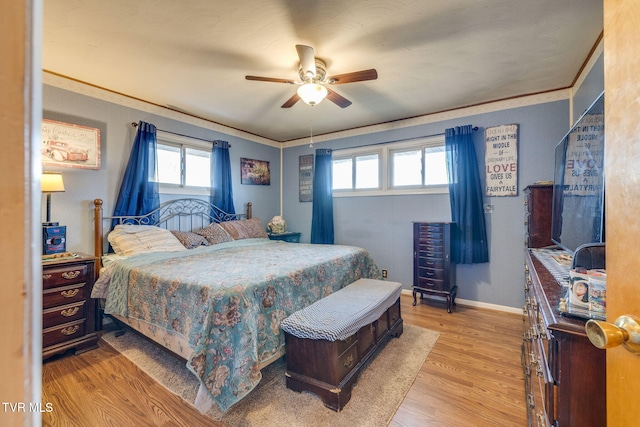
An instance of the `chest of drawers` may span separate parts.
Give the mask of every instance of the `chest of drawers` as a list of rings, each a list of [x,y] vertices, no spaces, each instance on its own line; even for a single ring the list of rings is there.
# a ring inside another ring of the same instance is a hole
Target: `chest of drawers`
[[[96,301],[90,298],[95,276],[95,258],[87,255],[80,255],[76,258],[43,262],[42,266],[43,314],[43,323],[42,352],[43,359],[75,348],[76,354],[96,347],[98,339],[96,332]]]
[[[529,185],[524,189],[525,197],[525,223],[526,229],[525,246],[531,248],[536,248],[550,246],[554,244],[551,240],[552,202],[553,198],[553,185]]]
[[[525,261],[525,305],[523,311],[524,329],[522,351],[522,358],[529,427],[606,427],[606,352],[598,349],[589,342],[585,332],[585,320],[562,316],[558,308],[559,299],[564,295],[563,287],[558,283],[531,251],[527,250]]]
[[[457,287],[455,283],[455,265],[451,261],[451,242],[452,234],[455,224],[440,222],[413,222],[414,254],[413,306],[417,303],[417,293],[422,298],[424,294],[446,298],[447,304],[447,311],[451,314],[451,309],[455,304],[455,297],[457,293]]]

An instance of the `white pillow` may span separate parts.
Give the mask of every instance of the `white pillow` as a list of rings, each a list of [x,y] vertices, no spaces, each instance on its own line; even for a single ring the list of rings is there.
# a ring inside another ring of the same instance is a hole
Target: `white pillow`
[[[167,252],[187,250],[173,234],[169,230],[154,226],[123,224],[125,225],[118,225],[109,234],[107,238],[114,250],[116,254],[121,255],[130,256],[144,253],[159,252]]]

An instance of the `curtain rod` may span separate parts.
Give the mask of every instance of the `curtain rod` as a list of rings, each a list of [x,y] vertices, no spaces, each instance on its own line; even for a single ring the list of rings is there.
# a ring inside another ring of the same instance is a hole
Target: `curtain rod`
[[[155,130],[171,134],[188,138],[195,139],[211,143],[214,141],[206,139],[192,136],[179,133],[160,129]],[[130,124],[134,127],[137,127],[139,123],[133,122]],[[231,147],[231,144],[229,144],[229,147]]]
[[[381,145],[394,143],[407,141],[414,140],[422,138],[426,138],[446,135],[443,131],[442,133],[439,133],[414,137],[400,139],[394,140],[375,143],[369,144],[365,144],[357,146],[334,149],[332,151],[350,150],[351,149],[372,146]],[[479,129],[477,126],[472,128],[473,131],[477,131]]]

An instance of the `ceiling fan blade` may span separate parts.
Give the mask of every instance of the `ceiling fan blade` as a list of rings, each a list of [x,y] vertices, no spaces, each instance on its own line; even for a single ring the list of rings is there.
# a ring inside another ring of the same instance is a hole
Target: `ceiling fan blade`
[[[326,98],[342,108],[345,108],[352,104],[352,102],[335,92],[330,89],[328,89],[328,93]]]
[[[285,102],[281,107],[282,108],[291,108],[300,98],[298,94],[297,93],[293,93],[295,94]]]
[[[309,46],[301,45],[296,45],[296,49],[300,60],[300,66],[302,70],[302,75],[312,78],[316,76],[316,72],[315,57],[313,48]]]
[[[369,69],[360,71],[331,76],[327,78],[328,83],[333,84],[340,84],[372,80],[379,78],[376,69]]]
[[[248,75],[244,77],[248,80],[271,82],[282,83],[295,84],[295,82],[291,80],[286,79],[274,78],[267,77],[253,76]]]

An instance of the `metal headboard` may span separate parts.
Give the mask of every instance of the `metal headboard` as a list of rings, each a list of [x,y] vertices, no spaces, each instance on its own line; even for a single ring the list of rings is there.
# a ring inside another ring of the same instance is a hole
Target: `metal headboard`
[[[102,207],[103,201],[99,199],[94,199],[94,233],[95,255],[100,258],[104,251],[104,222],[109,220],[109,231],[112,224],[132,224],[157,226],[173,230],[192,231],[202,228],[213,222],[221,222],[233,220],[252,218],[252,202],[247,203],[247,212],[240,214],[229,214],[211,203],[198,199],[188,198],[172,200],[162,203],[158,209],[141,216],[116,216],[104,217]]]

